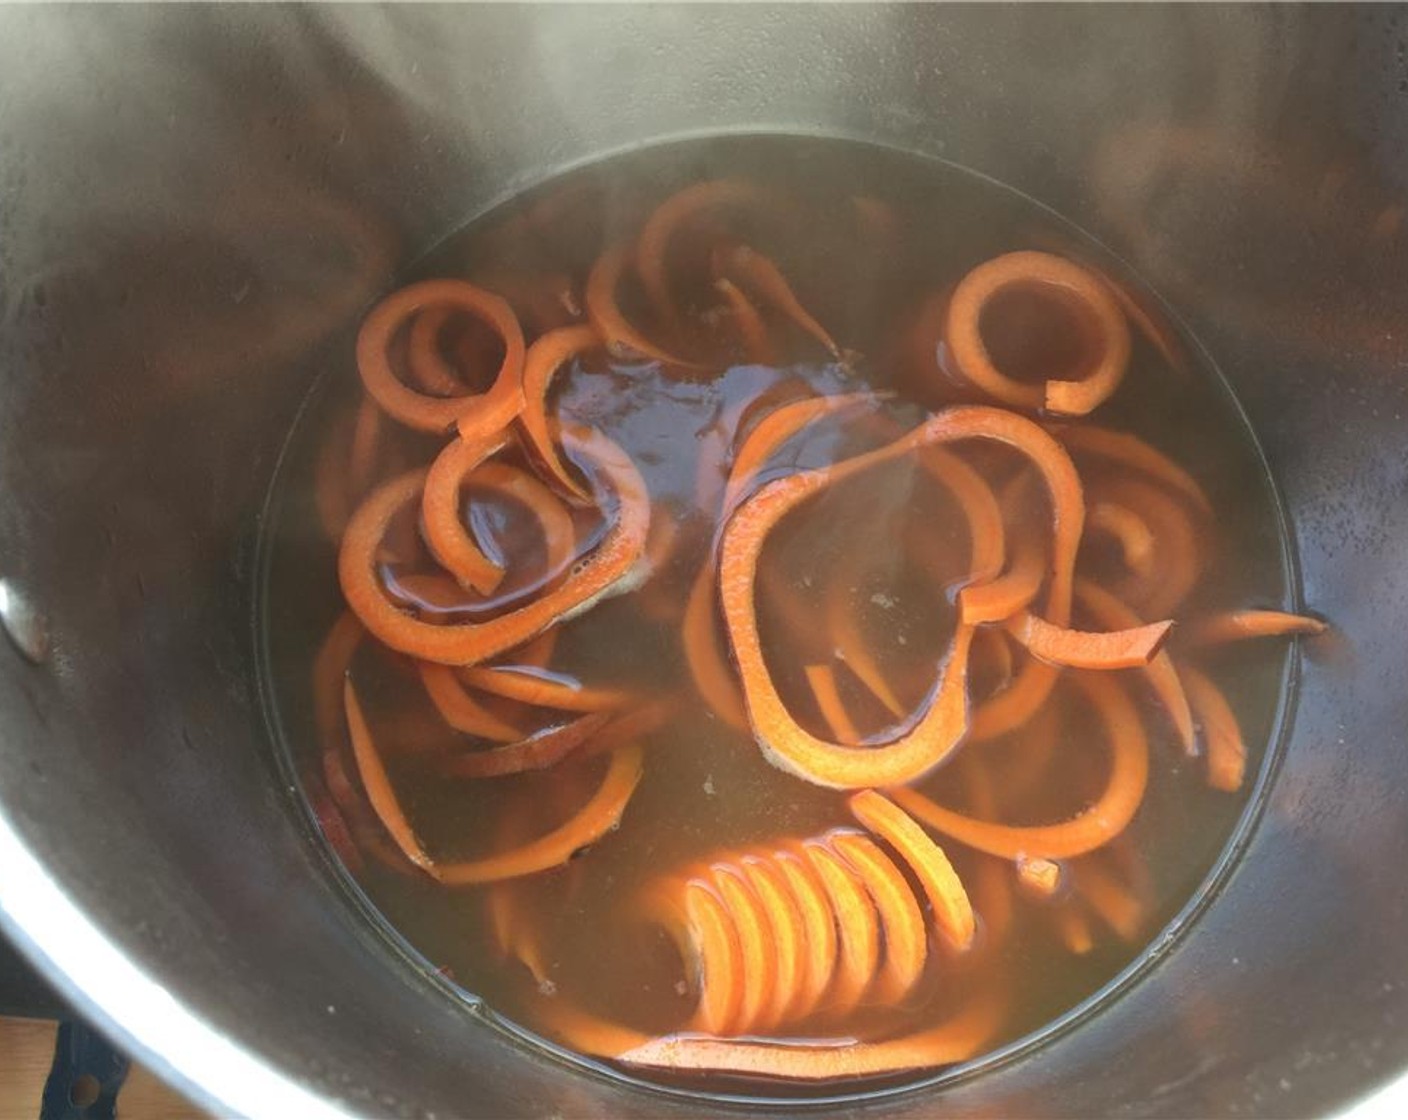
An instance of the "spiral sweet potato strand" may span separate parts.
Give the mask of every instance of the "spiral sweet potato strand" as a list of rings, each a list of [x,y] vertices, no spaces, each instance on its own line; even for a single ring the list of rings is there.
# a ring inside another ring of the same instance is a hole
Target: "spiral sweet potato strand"
[[[365,319],[357,339],[357,363],[367,392],[385,412],[403,425],[442,435],[463,422],[462,434],[482,435],[501,429],[521,411],[524,402],[522,380],[525,347],[521,329],[509,304],[499,296],[460,280],[427,280],[395,291],[375,307]],[[391,368],[390,350],[394,335],[411,316],[426,309],[448,307],[481,319],[501,337],[505,355],[488,392],[454,397],[427,396],[401,382]]]
[[[586,605],[622,578],[641,555],[648,526],[649,505],[643,482],[629,458],[601,434],[583,430],[568,436],[568,443],[588,453],[615,490],[618,514],[597,549],[569,579],[528,603],[486,622],[438,626],[414,619],[392,605],[377,582],[374,560],[379,543],[392,517],[424,491],[426,473],[415,470],[377,489],[354,515],[344,535],[338,566],[344,597],[370,632],[391,648],[430,661],[454,665],[476,665],[531,638],[570,611]]]
[[[1123,378],[1130,351],[1129,329],[1119,307],[1099,277],[1066,260],[1049,254],[1028,251],[1006,254],[978,266],[959,283],[948,304],[944,330],[956,371],[981,391],[1010,406],[1067,415],[1085,415],[1108,398]],[[1096,350],[1082,378],[1073,381],[1049,380],[1040,385],[1016,380],[995,366],[983,335],[983,312],[996,294],[1020,287],[1072,305],[1071,312],[1091,319]]]
[[[552,331],[537,339],[527,350],[523,377],[525,405],[520,421],[529,443],[557,485],[576,501],[583,504],[590,501],[590,495],[571,474],[559,455],[547,412],[547,395],[551,381],[561,366],[577,355],[600,346],[601,340],[596,328],[591,326],[571,326]]]
[[[928,962],[928,931],[910,879],[872,838],[851,828],[813,837],[713,856],[706,864],[650,882],[637,912],[668,930],[679,949],[697,998],[695,1024],[715,1035],[758,1035],[820,1017],[840,1021],[864,1003],[889,1004],[903,1000],[919,982]],[[862,803],[861,813],[873,813],[881,839],[890,844],[918,877],[930,905],[937,896],[944,911],[934,916],[938,929],[952,935],[955,915],[962,915],[957,936],[969,943],[974,929],[965,891],[937,849],[897,807],[877,808],[878,794]],[[692,897],[701,890],[711,897],[712,922],[688,915]]]

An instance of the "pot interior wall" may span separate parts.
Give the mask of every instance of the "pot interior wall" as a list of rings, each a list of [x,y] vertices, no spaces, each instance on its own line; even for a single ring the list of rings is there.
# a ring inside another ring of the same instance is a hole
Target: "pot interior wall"
[[[632,144],[695,132],[777,130],[855,136],[948,158],[1016,186],[1104,239],[1180,310],[1240,394],[1284,493],[1307,600],[1335,622],[1338,635],[1306,664],[1269,798],[1240,861],[1187,937],[1172,940],[1137,984],[1076,1028],[973,1079],[892,1103],[894,1114],[1198,1114],[1329,1109],[1370,1087],[1408,1061],[1405,919],[1408,836],[1398,798],[1405,766],[1408,566],[1408,333],[1399,326],[1408,286],[1408,76],[1401,11],[1200,8],[649,8],[6,10],[0,20],[0,564],[6,617],[42,619],[44,648],[0,645],[0,849],[11,844],[10,872],[0,871],[0,917],[61,980],[82,970],[12,850],[20,843],[105,939],[243,1054],[196,1048],[163,1018],[122,1006],[117,987],[84,981],[93,1012],[213,1103],[257,1112],[287,1078],[360,1113],[665,1116],[694,1106],[618,1086],[517,1049],[386,944],[339,888],[272,758],[253,667],[254,542],[276,455],[314,375],[347,365],[357,314],[405,263],[491,201],[565,166]]]

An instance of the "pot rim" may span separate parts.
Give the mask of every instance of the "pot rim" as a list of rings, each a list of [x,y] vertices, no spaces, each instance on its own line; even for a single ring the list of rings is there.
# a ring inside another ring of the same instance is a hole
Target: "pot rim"
[[[0,812],[0,929],[67,1001],[124,1050],[200,1106],[217,1115],[297,1116],[306,1120],[346,1120],[353,1115],[334,1102],[302,1086],[194,1012],[174,994],[148,975],[69,897]]]

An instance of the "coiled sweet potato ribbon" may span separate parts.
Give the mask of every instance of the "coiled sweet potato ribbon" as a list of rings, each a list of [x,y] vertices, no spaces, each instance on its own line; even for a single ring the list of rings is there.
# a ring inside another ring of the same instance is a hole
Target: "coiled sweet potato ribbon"
[[[947,1064],[972,1055],[997,1027],[1002,1003],[991,990],[977,992],[962,1010],[940,1026],[885,1041],[863,1042],[849,1036],[787,1040],[754,1037],[792,1024],[839,1021],[864,1003],[891,1004],[915,990],[929,960],[929,935],[911,876],[928,901],[935,935],[956,953],[971,948],[976,925],[972,903],[943,852],[903,809],[879,793],[867,789],[849,799],[852,815],[886,847],[859,830],[836,829],[819,836],[718,855],[681,873],[651,882],[638,912],[665,928],[676,942],[697,1002],[690,1033],[652,1037],[578,1010],[570,1001],[555,1001],[544,1016],[549,1030],[580,1050],[638,1066],[814,1080],[882,1073]],[[1002,939],[1007,924],[998,899],[987,901],[990,934]]]
[[[1118,303],[1097,276],[1062,258],[1045,253],[1028,251],[1005,254],[979,265],[960,281],[948,302],[944,328],[950,359],[957,373],[988,396],[1009,406],[1064,415],[1086,415],[1109,397],[1119,385],[1128,364],[1130,345],[1128,326]],[[983,313],[996,295],[1015,288],[1025,288],[1061,302],[1077,316],[1088,321],[1093,353],[1088,355],[1083,376],[1076,380],[1049,380],[1040,385],[1016,380],[995,366],[983,336]]]
[[[664,926],[676,940],[698,998],[693,1027],[718,1035],[757,1035],[818,1016],[834,1021],[851,1014],[862,1002],[903,1000],[919,982],[928,956],[928,931],[913,888],[896,862],[863,832],[839,828],[818,837],[718,855],[688,871],[651,883],[641,913]],[[966,909],[969,901],[940,850],[911,822],[916,844],[902,850],[902,864],[945,878],[945,901]],[[903,811],[889,805],[901,821]]]
[[[429,661],[450,665],[476,665],[521,644],[571,612],[589,604],[626,576],[641,556],[648,527],[650,506],[644,483],[629,456],[597,430],[569,426],[563,430],[564,444],[591,465],[596,502],[605,511],[615,498],[614,517],[599,546],[560,583],[529,602],[488,621],[439,625],[420,621],[391,604],[376,576],[376,551],[392,517],[423,493],[428,472],[412,471],[378,488],[355,513],[345,532],[339,556],[339,576],[345,598],[367,629],[389,648]],[[450,449],[457,455],[474,456],[478,451],[460,452],[472,442],[465,439]]]
[[[526,348],[520,326],[509,304],[501,297],[461,280],[440,279],[421,282],[396,290],[376,305],[364,320],[357,339],[357,363],[365,389],[383,411],[406,426],[442,435],[458,426],[461,434],[480,436],[502,430],[523,408],[522,376]],[[501,338],[505,356],[490,388],[486,393],[444,397],[426,395],[400,381],[391,367],[391,347],[397,332],[417,313],[446,307],[466,313],[487,323]]]
[[[676,232],[690,222],[697,222],[701,217],[727,210],[752,210],[765,199],[766,193],[757,183],[741,179],[718,179],[691,185],[670,196],[653,211],[642,227],[635,250],[635,261],[642,285],[657,315],[675,331],[680,330],[681,318],[670,289],[669,251]]]
[[[1139,713],[1120,684],[1111,675],[1094,673],[1072,674],[1069,679],[1081,690],[1098,715],[1110,745],[1111,765],[1105,790],[1090,807],[1072,819],[1057,824],[1036,826],[1014,826],[978,820],[944,808],[916,789],[894,789],[890,796],[923,824],[980,851],[1012,860],[1022,856],[1064,859],[1090,852],[1109,842],[1129,824],[1143,799],[1148,777],[1148,748]]]
[[[717,571],[714,550],[712,546],[690,590],[684,615],[682,639],[688,667],[702,698],[716,715],[735,730],[747,731],[748,723],[739,690],[720,639],[715,616]],[[765,415],[749,432],[734,455],[722,502],[720,523],[724,522],[751,488],[777,451],[804,428],[821,417],[867,406],[874,407],[881,398],[871,393],[809,398],[781,406]]]
[[[739,505],[723,532],[720,589],[722,608],[740,674],[749,720],[762,751],[775,765],[815,783],[836,788],[901,785],[927,772],[955,748],[967,729],[966,671],[972,628],[960,623],[937,681],[906,732],[887,744],[860,749],[812,736],[792,717],[773,683],[763,655],[754,601],[757,563],[767,536],[784,516],[821,491],[868,468],[934,445],[979,437],[1010,444],[1029,458],[1047,485],[1053,508],[1053,564],[1045,614],[1052,625],[1065,627],[1070,617],[1075,559],[1080,540],[1084,513],[1080,480],[1062,447],[1035,423],[1016,414],[987,406],[966,406],[943,411],[885,447],[820,470],[801,472],[773,481]]]
[[[426,851],[405,812],[370,731],[351,680],[343,686],[347,721],[359,774],[371,806],[402,853],[416,866],[444,885],[459,886],[495,882],[533,874],[564,864],[576,853],[616,828],[642,774],[642,751],[638,745],[623,746],[613,751],[598,789],[582,807],[559,827],[509,850],[479,859],[447,862],[436,860]],[[485,753],[492,757],[515,748],[506,747]],[[477,771],[472,776],[491,776],[493,768]],[[585,718],[598,721],[600,715]]]

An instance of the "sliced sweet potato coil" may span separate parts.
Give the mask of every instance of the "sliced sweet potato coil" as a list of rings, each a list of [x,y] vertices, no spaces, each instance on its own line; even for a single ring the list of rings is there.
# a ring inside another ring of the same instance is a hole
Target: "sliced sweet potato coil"
[[[724,277],[715,281],[715,288],[725,300],[744,355],[747,361],[762,365],[777,365],[779,360],[764,321],[754,305],[736,284]]]
[[[938,680],[909,731],[890,743],[862,752],[811,736],[791,718],[768,673],[758,633],[754,599],[756,566],[766,537],[783,516],[826,487],[871,466],[935,443],[982,437],[1008,443],[1031,458],[1047,483],[1054,511],[1054,567],[1046,610],[1048,620],[1060,626],[1069,621],[1074,563],[1081,533],[1083,502],[1079,479],[1063,450],[1035,424],[1010,412],[979,406],[947,409],[891,444],[823,470],[800,472],[768,484],[739,506],[724,531],[720,585],[723,610],[740,672],[751,725],[766,756],[778,766],[816,783],[841,788],[899,785],[929,770],[955,746],[966,728],[966,658],[972,629],[960,626]]]
[[[860,589],[860,565],[863,555],[854,552],[838,561],[824,604],[825,617],[831,642],[836,654],[851,672],[892,715],[903,718],[907,710],[894,691],[862,633],[854,606],[855,592]]]
[[[725,533],[722,590],[724,612],[741,675],[751,725],[764,753],[775,765],[817,784],[846,788],[901,783],[928,771],[956,745],[966,725],[966,660],[972,630],[961,629],[913,728],[885,746],[859,749],[818,738],[799,726],[787,710],[769,674],[762,651],[753,602],[753,575],[763,539],[781,515],[826,483],[826,472],[793,475],[770,484],[741,506]]]
[[[1077,456],[1096,458],[1143,474],[1187,501],[1202,514],[1212,515],[1212,506],[1204,490],[1194,477],[1172,459],[1133,434],[1089,424],[1075,424],[1056,428],[1056,437]],[[1130,508],[1142,511],[1142,506],[1134,505]]]
[[[584,747],[584,753],[589,756],[612,751],[622,746],[637,742],[657,733],[673,719],[682,706],[680,696],[668,694],[652,701],[617,713],[610,713],[607,722]]]
[[[519,420],[531,449],[554,481],[571,499],[584,504],[590,501],[590,495],[572,474],[558,452],[547,412],[547,395],[553,377],[566,362],[601,345],[601,338],[594,326],[580,325],[561,328],[542,335],[527,349],[523,377],[525,406]]]
[[[1100,718],[1110,745],[1111,765],[1106,788],[1095,802],[1072,819],[1052,825],[1013,826],[975,819],[945,808],[915,789],[894,789],[889,795],[926,826],[980,851],[1009,860],[1024,856],[1060,860],[1082,855],[1100,848],[1124,830],[1141,805],[1148,778],[1148,747],[1138,711],[1120,684],[1108,674],[1079,674],[1069,678],[1085,695]]]
[[[1159,652],[1173,625],[1172,619],[1113,631],[1085,631],[1056,626],[1025,610],[1008,621],[1006,629],[1030,653],[1051,664],[1089,670],[1111,670],[1145,667]]]
[[[441,762],[440,771],[450,777],[477,778],[491,778],[550,768],[584,745],[608,721],[607,713],[596,712],[580,716],[565,724],[546,728],[518,741],[501,746],[459,753]]]
[[[526,724],[496,713],[470,692],[458,674],[447,666],[417,660],[416,667],[429,697],[442,718],[451,728],[488,740],[509,743],[528,737],[530,730]],[[556,646],[559,630],[555,627],[544,631],[535,638],[505,655],[505,664],[526,669],[546,667]]]
[[[983,406],[959,406],[941,411],[897,442],[918,448],[962,439],[985,439],[1004,443],[1024,455],[1036,469],[1049,495],[1053,527],[1050,558],[1050,584],[1043,616],[1054,625],[1063,626],[1069,622],[1076,556],[1083,531],[1085,511],[1083,488],[1073,463],[1059,444],[1034,423],[1012,412]]]
[[[875,843],[865,835],[836,831],[827,836],[829,845],[848,865],[865,886],[874,904],[882,933],[883,961],[874,981],[871,995],[880,1004],[889,1005],[902,1001],[916,985],[924,969],[927,958],[927,933],[922,915],[911,888],[902,873]]]
[[[1001,622],[1026,609],[1036,600],[1049,571],[1048,551],[1040,535],[1032,533],[1019,534],[1012,546],[1010,564],[1000,575],[985,583],[972,583],[959,590],[958,601],[961,620],[968,625]]]
[[[811,1040],[732,1040],[686,1035],[663,1036],[624,1051],[603,1054],[629,1066],[680,1071],[708,1072],[797,1081],[827,1081],[937,1067],[973,1058],[992,1038],[1002,1021],[1005,1005],[994,993],[982,993],[947,1021],[936,1027],[887,1041],[861,1043],[851,1038]],[[598,1031],[594,1037],[620,1040],[622,1035]]]
[[[642,286],[658,317],[678,332],[681,318],[669,285],[669,260],[671,244],[681,228],[720,211],[756,209],[767,197],[767,192],[757,184],[743,179],[725,178],[696,183],[671,195],[652,212],[642,227],[636,244],[635,262]]]
[[[465,685],[450,667],[430,662],[417,661],[417,669],[426,692],[442,719],[453,729],[493,741],[509,743],[528,737],[529,732],[525,726],[492,711],[466,689]]]
[[[489,884],[485,894],[485,913],[493,946],[501,960],[515,959],[526,968],[536,983],[541,985],[549,979],[545,948],[540,927],[530,912],[530,902],[527,891],[530,880],[516,879]],[[514,811],[501,814],[494,832],[495,845],[504,849],[512,848],[526,839],[528,824],[520,802],[512,806]]]
[[[646,894],[641,908],[645,918],[661,925],[673,938],[686,968],[689,982],[697,994],[697,1004],[691,1027],[714,1034],[728,1034],[735,1029],[744,993],[743,956],[736,929],[713,884],[697,877],[675,882],[657,883]]]
[[[973,711],[969,734],[970,739],[975,742],[988,741],[1009,733],[1027,724],[1041,711],[1061,676],[1061,669],[1029,655],[1007,687],[978,704]]]
[[[741,507],[725,534],[722,594],[724,612],[742,679],[750,722],[761,749],[773,764],[817,784],[840,788],[900,783],[928,771],[955,747],[966,726],[966,664],[972,630],[960,628],[935,684],[910,730],[883,746],[859,749],[811,735],[790,715],[770,676],[764,660],[753,607],[753,574],[763,537],[784,511],[799,503],[796,482],[808,483],[806,475],[795,475],[769,485]]]
[[[396,513],[421,492],[425,473],[416,470],[392,480],[375,491],[354,515],[344,536],[339,557],[339,576],[345,599],[369,631],[392,649],[441,664],[476,665],[525,642],[572,611],[584,609],[629,573],[643,551],[650,510],[646,487],[628,456],[597,431],[573,428],[563,430],[567,445],[594,464],[616,495],[616,514],[600,545],[561,583],[524,605],[486,622],[443,625],[428,624],[406,615],[389,602],[376,577],[376,553],[387,526]],[[599,492],[597,500],[605,508],[608,495]]]
[[[1094,500],[1108,499],[1139,509],[1156,541],[1153,559],[1146,572],[1133,571],[1111,586],[1110,590],[1146,618],[1172,617],[1197,583],[1204,563],[1199,536],[1186,506],[1152,483],[1133,477],[1101,477],[1090,488]]]
[[[793,901],[793,911],[801,922],[803,963],[792,1002],[788,1005],[787,1018],[793,1021],[807,1017],[820,1006],[829,989],[836,966],[838,946],[836,923],[825,887],[809,860],[797,850],[782,848],[769,852],[768,861],[786,883]]]
[[[1197,750],[1192,714],[1184,687],[1168,653],[1161,650],[1141,669],[1148,684],[1165,709],[1177,733],[1185,754],[1192,756]],[[1078,580],[1076,584],[1076,598],[1081,605],[1100,625],[1119,630],[1139,625],[1139,616],[1111,593],[1088,580]]]
[[[929,902],[937,931],[950,948],[962,953],[972,947],[976,931],[976,922],[971,903],[961,881],[945,854],[902,807],[874,790],[863,790],[849,797],[848,807],[861,824],[880,837],[901,856],[918,880]]]
[[[1143,516],[1129,507],[1108,501],[1092,502],[1088,511],[1087,528],[1092,534],[1099,533],[1110,536],[1119,544],[1123,562],[1128,569],[1138,575],[1148,576],[1155,559],[1155,538]]]
[[[827,331],[801,304],[782,272],[772,260],[747,245],[737,245],[721,249],[716,254],[715,269],[756,299],[768,304],[816,341],[838,361],[842,358],[841,350]]]
[[[452,318],[452,309],[447,306],[428,307],[416,315],[411,324],[407,342],[406,365],[411,378],[422,392],[431,396],[445,398],[465,395],[465,385],[442,355],[440,348],[441,334]]]
[[[367,631],[353,612],[345,611],[338,616],[315,654],[311,676],[314,724],[320,738],[325,742],[340,735],[345,727],[344,683],[354,656]]]
[[[897,865],[871,838],[853,829],[837,829],[820,836],[716,856],[703,865],[654,881],[645,892],[644,916],[664,926],[675,939],[700,1003],[694,1025],[715,1034],[759,1034],[824,1015],[828,1020],[841,1020],[865,1004],[902,1001],[917,985],[928,960],[928,934],[914,886]],[[935,920],[941,930],[948,927],[953,892],[963,893],[937,846],[897,807],[872,793],[885,807],[876,810],[886,841],[899,852],[931,899],[937,890],[947,911]],[[686,921],[684,889],[702,884],[721,906],[726,922],[717,930]]]
[[[970,672],[974,675],[982,674],[993,682],[991,692],[998,692],[1010,684],[1013,676],[1014,663],[1012,645],[1001,628],[980,628],[975,632]]]
[[[863,407],[877,407],[885,398],[882,394],[866,393],[853,393],[802,399],[782,405],[768,413],[754,425],[734,453],[724,497],[722,520],[726,519],[760,479],[768,462],[785,443],[807,426],[825,416]]]
[[[610,755],[608,767],[597,790],[585,805],[567,821],[549,832],[514,849],[480,859],[434,864],[431,870],[435,878],[449,886],[473,885],[533,874],[564,864],[578,851],[599,840],[617,826],[641,776],[642,752],[639,746],[631,745],[617,750]]]
[[[361,326],[356,345],[358,369],[367,392],[385,413],[406,426],[440,435],[458,426],[462,435],[479,436],[503,429],[521,411],[524,402],[522,381],[525,347],[521,328],[509,304],[499,296],[463,281],[438,278],[413,284],[389,294],[368,313]],[[417,312],[444,306],[476,317],[496,331],[503,341],[504,357],[490,389],[486,393],[446,397],[424,395],[401,382],[391,367],[390,348],[397,331]]]
[[[618,289],[631,259],[629,245],[617,245],[606,250],[600,255],[590,272],[585,289],[585,300],[587,315],[609,353],[618,358],[655,360],[668,365],[697,368],[696,364],[685,360],[656,344],[629,322],[618,302]]]
[[[437,864],[425,851],[406,815],[370,732],[350,679],[344,683],[344,704],[349,733],[360,778],[373,811],[406,858],[444,884],[453,885],[493,882],[535,873],[565,863],[576,852],[615,827],[641,775],[641,752],[639,746],[626,746],[613,752],[605,776],[593,797],[565,823],[543,836],[498,855],[476,860]],[[510,747],[483,752],[484,756],[499,756]],[[603,716],[587,716],[576,722],[605,720]],[[592,729],[578,726],[583,738]]]
[[[1089,921],[1083,909],[1079,907],[1074,899],[1069,899],[1052,910],[1052,918],[1056,925],[1058,935],[1067,951],[1077,956],[1083,956],[1092,950],[1094,943]]]
[[[807,963],[805,953],[806,927],[784,875],[765,854],[746,853],[733,865],[742,873],[766,917],[771,936],[768,969],[774,976],[771,1002],[760,1015],[757,1024],[773,1027],[798,1017],[798,1009],[807,996],[804,979]]]
[[[730,862],[715,861],[710,864],[710,877],[737,933],[742,958],[743,994],[733,1032],[741,1034],[764,1033],[777,1025],[771,1014],[777,1009],[774,992],[778,977],[775,960],[775,935],[765,907],[751,886],[745,873]]]
[[[982,584],[992,580],[1002,571],[1006,553],[1006,536],[1001,507],[988,484],[979,473],[960,457],[941,447],[928,447],[920,451],[919,460],[924,470],[948,490],[963,512],[969,533],[970,557],[966,582],[970,585]]]
[[[1122,381],[1129,358],[1130,340],[1127,323],[1117,303],[1098,277],[1066,259],[1043,253],[1027,251],[1005,254],[979,265],[960,281],[949,300],[944,332],[951,361],[964,379],[993,398],[1010,406],[1067,415],[1085,415],[1108,398]],[[982,333],[984,312],[996,295],[1014,289],[1028,289],[1051,296],[1087,322],[1094,352],[1081,379],[1031,383],[1015,380],[995,366]]]
[[[543,669],[527,666],[502,665],[473,667],[460,670],[459,677],[463,682],[484,692],[532,705],[568,711],[595,712],[621,707],[633,698],[626,690],[587,686],[574,678]]]
[[[1246,750],[1239,724],[1233,711],[1222,692],[1207,676],[1193,666],[1180,664],[1178,671],[1194,713],[1202,727],[1207,756],[1207,781],[1213,788],[1229,792],[1237,791],[1245,780]]]
[[[722,900],[737,938],[744,995],[728,1033],[763,1033],[823,1011],[831,1018],[844,1017],[866,1001],[894,1002],[911,991],[925,967],[928,934],[911,886],[899,869],[869,838],[851,830],[837,830],[822,836],[737,856],[719,855],[701,875]],[[709,960],[698,942],[682,947],[682,956],[705,969]],[[673,891],[696,874],[684,879],[670,878],[655,886],[656,891]],[[707,987],[716,981],[706,975],[694,981]]]
[[[1135,941],[1143,927],[1146,916],[1143,905],[1132,890],[1094,862],[1085,860],[1075,874],[1076,888],[1093,912],[1119,936],[1126,941]]]
[[[427,473],[421,507],[424,541],[438,563],[464,586],[488,596],[495,590],[505,574],[502,567],[487,557],[464,523],[460,509],[460,488],[467,478],[507,445],[509,437],[505,429],[483,439],[451,441],[437,456]]]
[[[706,559],[692,586],[687,600],[681,633],[686,662],[697,690],[712,712],[730,727],[747,733],[749,726],[741,692],[730,667],[716,617],[715,568],[712,560]]]
[[[1225,612],[1196,619],[1188,623],[1180,634],[1180,645],[1192,648],[1220,645],[1248,639],[1297,635],[1318,636],[1328,629],[1327,624],[1313,617],[1272,610],[1252,610],[1248,609]]]
[[[858,746],[863,738],[841,699],[834,670],[830,664],[818,664],[810,664],[804,667],[804,675],[822,718],[835,741],[850,746]]]
[[[390,839],[351,775],[357,760],[346,758],[350,744],[345,712],[344,687],[349,668],[365,633],[360,621],[349,611],[344,611],[334,623],[315,656],[312,677],[313,714],[322,756],[322,772],[329,796],[340,818],[350,832],[358,850],[397,872],[419,874]]]
[[[405,815],[388,774],[375,745],[351,681],[344,681],[344,701],[348,730],[359,775],[371,807],[397,846],[412,864],[434,875],[435,867]]]
[[[529,473],[504,464],[484,461],[507,445],[505,435],[483,441],[457,440],[446,446],[436,458],[429,471],[421,505],[423,537],[435,560],[461,584],[487,596],[496,590],[506,572],[485,554],[461,516],[461,487],[472,478],[474,485],[520,504],[532,514],[544,541],[546,562],[540,584],[558,575],[571,560],[575,539],[571,516],[549,489]]]
[[[794,849],[817,877],[825,891],[837,933],[837,954],[833,976],[823,1008],[830,1016],[841,1018],[853,1012],[869,991],[878,971],[880,956],[880,934],[878,918],[871,897],[858,877],[823,839],[810,839],[797,845]]]

